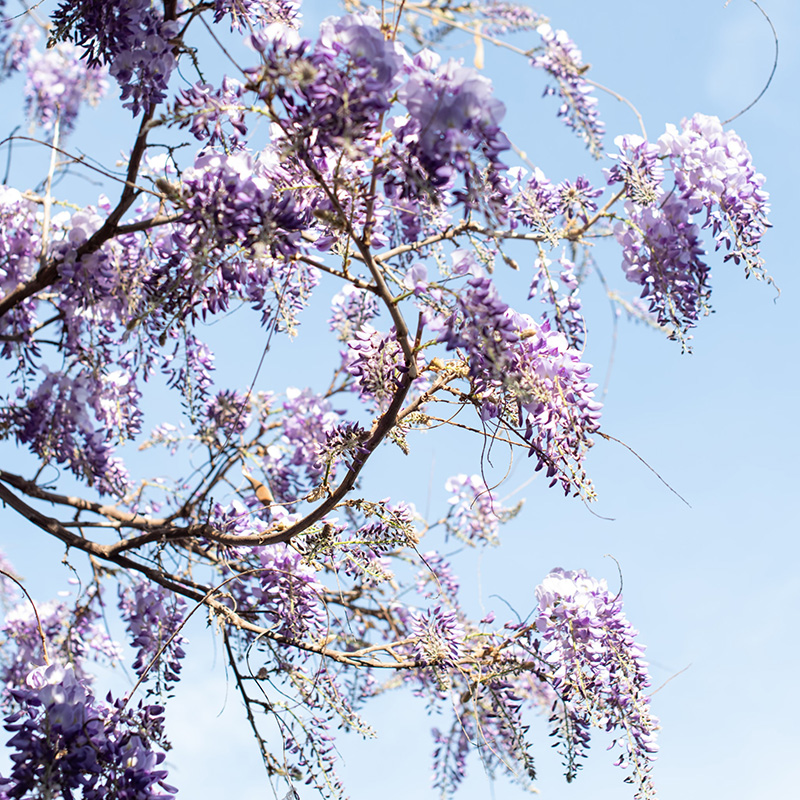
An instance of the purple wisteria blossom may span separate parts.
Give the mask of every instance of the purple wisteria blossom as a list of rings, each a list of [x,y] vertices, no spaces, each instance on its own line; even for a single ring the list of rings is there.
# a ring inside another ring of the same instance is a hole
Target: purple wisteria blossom
[[[535,40],[516,50],[544,75],[561,117],[599,158],[604,130],[582,55],[567,34],[516,1],[380,3],[380,11],[346,0],[347,15],[325,17],[316,36],[300,26],[301,0],[61,0],[26,11],[0,31],[0,78],[19,88],[42,141],[22,154],[15,131],[4,142],[7,180],[26,180],[18,189],[0,185],[0,362],[7,368],[0,398],[0,438],[26,452],[0,470],[0,503],[32,533],[53,540],[80,591],[72,600],[36,603],[0,575],[0,705],[10,737],[0,800],[169,800],[161,707],[93,691],[92,662],[115,665],[122,649],[106,632],[105,619],[126,632],[136,693],[169,697],[187,670],[183,624],[197,609],[219,634],[220,653],[279,796],[303,781],[328,800],[345,796],[335,772],[337,729],[373,736],[361,709],[374,696],[402,684],[436,715],[433,785],[447,798],[463,782],[472,750],[492,777],[504,772],[528,789],[535,776],[528,715],[545,712],[573,779],[596,725],[611,733],[640,799],[650,796],[657,721],[650,713],[648,664],[618,597],[583,571],[554,570],[536,590],[537,607],[513,609],[516,621],[496,620],[502,606],[468,615],[456,570],[475,554],[467,545],[493,544],[518,509],[500,501],[540,471],[569,495],[594,500],[584,460],[601,423],[591,365],[585,362],[587,278],[598,276],[611,301],[683,340],[708,308],[711,281],[701,238],[705,228],[727,258],[759,275],[769,200],[743,141],[713,118],[697,114],[652,143],[637,136],[619,137],[601,188],[572,168],[553,182],[534,163],[536,142],[510,143],[503,130],[506,108],[487,74],[431,50],[447,37],[481,48],[497,37],[526,30]],[[134,119],[116,128],[121,162],[95,161],[75,148],[44,146],[77,126],[79,103],[97,100],[109,74]],[[442,428],[450,477],[424,517],[397,490],[425,482]],[[631,304],[619,297],[591,259],[599,242],[621,248],[625,276],[642,296]],[[498,450],[532,457],[515,461],[514,485],[502,486]],[[470,435],[482,442],[480,465],[457,462]],[[91,205],[68,191],[86,177],[100,187]],[[111,609],[102,600],[111,585],[117,602]]]
[[[656,314],[658,324],[668,327],[670,337],[680,339],[686,347],[686,332],[695,325],[699,317],[709,313],[710,271],[704,260],[705,255],[699,226],[693,222],[690,203],[673,193],[659,205],[641,207],[630,200],[626,205],[628,219],[617,223],[614,236],[623,248],[623,268],[628,279],[642,286],[641,298],[649,303],[649,310]]]
[[[75,610],[63,602],[48,602],[37,606],[38,621],[29,602],[25,600],[19,603],[6,614],[0,627],[2,639],[2,655],[0,671],[0,681],[8,690],[24,686],[26,677],[32,669],[45,664],[39,624],[48,644],[48,653],[70,664],[80,680],[87,684],[94,678],[87,668],[89,660],[110,665],[120,661],[122,653],[120,645],[111,639],[94,603],[92,595]]]
[[[327,620],[322,600],[323,587],[317,579],[315,571],[303,561],[302,556],[283,545],[262,549],[260,556],[262,570],[258,576],[260,586],[259,605],[268,626],[275,634],[293,640],[318,637],[325,631]]]
[[[596,384],[590,382],[591,365],[581,362],[580,356],[561,331],[552,329],[549,321],[538,324],[529,316],[517,313],[501,300],[495,286],[488,277],[475,277],[468,281],[469,288],[458,297],[459,311],[448,319],[438,337],[450,348],[465,351],[470,376],[480,401],[480,411],[483,420],[512,417],[523,430],[522,436],[530,443],[530,455],[537,457],[537,470],[545,467],[552,486],[560,480],[566,492],[581,490],[584,485],[582,462],[586,451],[592,444],[590,434],[598,429],[601,405],[594,400],[593,394]]]
[[[32,279],[38,269],[42,247],[40,229],[36,218],[37,212],[36,205],[17,190],[6,186],[0,186],[0,293],[5,296]],[[33,299],[28,299],[0,318],[1,353],[3,358],[16,360],[18,369],[25,370],[38,353],[38,348],[33,343],[32,329],[37,320],[37,304]]]
[[[425,666],[446,667],[454,665],[459,657],[464,636],[464,631],[457,618],[455,611],[445,610],[439,605],[425,612],[412,615],[411,628],[415,636],[414,649],[416,655]]]
[[[51,39],[56,41],[70,40],[84,49],[85,57],[90,65],[106,64],[121,88],[121,98],[136,117],[143,110],[148,110],[165,100],[169,78],[177,62],[172,42],[180,30],[176,21],[164,19],[150,0],[120,0],[112,3],[101,0],[79,0],[79,2],[62,2],[52,16],[54,27]]]
[[[457,597],[459,589],[459,582],[451,566],[439,552],[429,551],[422,554],[423,563],[417,575],[416,584],[417,591],[425,597],[429,599],[436,597],[443,597],[452,602]]]
[[[634,135],[616,137],[615,143],[620,150],[620,154],[611,154],[607,156],[616,162],[613,168],[604,170],[609,184],[623,183],[626,197],[639,206],[652,206],[663,195],[662,184],[664,177],[664,169],[660,159],[660,146]]]
[[[429,51],[425,51],[414,59],[414,68],[398,92],[398,99],[407,108],[408,116],[394,121],[394,133],[403,148],[396,152],[401,178],[390,176],[386,184],[392,195],[414,198],[453,187],[459,174],[464,180],[463,188],[456,187],[453,195],[469,209],[481,206],[480,195],[499,193],[497,210],[502,203],[501,181],[498,173],[504,166],[499,157],[511,145],[499,126],[505,114],[505,105],[494,96],[491,82],[474,69],[452,60],[439,67],[439,58]],[[488,177],[483,175],[483,169],[488,170]]]
[[[100,492],[122,494],[128,485],[129,479],[121,461],[114,455],[113,434],[129,439],[140,430],[141,414],[138,408],[139,392],[132,377],[121,371],[98,375],[86,370],[74,376],[44,370],[44,380],[24,404],[13,405],[5,411],[4,417],[20,444],[25,444],[43,460],[68,465],[73,473],[96,485]]]
[[[636,641],[637,633],[625,617],[619,596],[612,596],[605,582],[591,578],[583,571],[552,570],[535,591],[539,604],[536,628],[544,642],[541,652],[552,672],[553,686],[559,694],[562,711],[578,731],[584,732],[575,743],[575,757],[581,758],[588,743],[588,727],[593,725],[619,734],[616,741],[624,750],[618,764],[633,768],[632,782],[638,784],[641,798],[655,797],[649,773],[657,748],[655,736],[659,721],[650,712],[646,690],[650,682],[643,646]]]
[[[754,273],[758,277],[764,277],[763,260],[759,253],[761,238],[768,227],[769,195],[763,190],[764,176],[755,171],[750,153],[742,139],[733,131],[725,131],[717,117],[696,114],[684,121],[680,133],[674,125],[667,126],[667,130],[659,139],[661,154],[668,156],[676,179],[677,189],[694,214],[702,210],[707,214],[702,227],[711,229],[718,249],[723,246],[726,251],[724,261],[744,262],[746,274]]]
[[[276,122],[291,148],[316,158],[344,145],[369,153],[376,145],[383,114],[390,109],[392,92],[397,88],[404,59],[399,45],[385,38],[380,29],[380,21],[375,13],[325,19],[320,29],[320,36],[315,46],[286,29],[273,37],[254,33],[250,42],[262,57],[262,66],[248,70],[251,83],[261,99],[268,102],[279,98],[283,109]]]
[[[283,192],[274,186],[261,162],[257,161],[249,154],[228,155],[222,152],[208,149],[201,152],[195,160],[194,166],[183,174],[182,178],[185,189],[182,203],[186,208],[183,221],[187,226],[187,233],[183,235],[191,247],[203,255],[204,243],[213,241],[216,248],[235,243],[250,247],[260,242],[273,255],[291,256],[300,250],[300,234],[310,223],[310,211],[299,205],[293,193]]]
[[[550,182],[539,168],[535,168],[528,177],[526,170],[518,167],[508,171],[511,179],[510,222],[513,228],[521,224],[555,245],[558,240],[555,228],[555,222],[562,209],[562,203],[557,188]]]
[[[400,384],[401,377],[408,372],[401,346],[392,330],[386,334],[377,331],[370,325],[364,325],[348,343],[348,351],[345,357],[345,368],[354,378],[362,399],[373,399],[379,406],[389,401]]]
[[[344,342],[351,341],[355,332],[362,328],[374,318],[379,312],[378,300],[373,293],[356,287],[351,284],[345,284],[341,290],[335,294],[331,301],[331,316],[329,320],[330,329],[337,332],[338,339]]]
[[[133,666],[134,670],[139,678],[147,671],[150,676],[157,676],[156,684],[159,691],[168,692],[180,678],[181,662],[185,654],[183,647],[185,640],[178,631],[186,614],[186,602],[181,598],[175,598],[161,587],[145,582],[140,582],[120,591],[119,606],[122,618],[126,623],[131,645],[138,650]]]
[[[247,130],[242,97],[245,91],[245,86],[237,80],[225,77],[221,86],[217,89],[209,84],[199,82],[188,89],[183,89],[177,99],[175,110],[177,118],[185,117],[181,124],[187,126],[198,140],[208,140],[208,145],[223,144],[228,140],[234,148],[240,144],[240,139],[247,135]],[[226,133],[225,123],[229,123],[230,131]]]
[[[8,798],[71,797],[79,790],[84,800],[101,800],[112,797],[128,800],[172,800],[176,790],[165,783],[167,771],[159,767],[166,755],[155,747],[164,746],[162,710],[161,706],[145,706],[129,709],[121,701],[98,701],[68,666],[54,663],[46,667],[38,667],[29,674],[25,685],[11,692],[21,710],[5,718],[5,729],[13,734],[8,743],[11,753],[12,766],[8,778],[0,778],[2,789]]]
[[[446,480],[445,489],[450,495],[449,501],[451,508],[445,523],[448,531],[458,538],[471,544],[481,543],[497,545],[498,541],[498,532],[500,524],[509,520],[520,508],[512,509],[503,506],[488,487],[480,475],[459,474]]]
[[[81,59],[80,49],[69,43],[61,43],[43,52],[32,46],[40,38],[40,31],[37,25],[27,25],[16,40],[21,45],[24,41],[25,47],[11,57],[17,69],[23,70],[26,77],[25,91],[26,101],[26,110],[30,119],[48,133],[52,132],[57,121],[62,134],[66,134],[73,130],[82,102],[94,106],[98,104],[107,87],[107,70],[99,66],[91,66]]]
[[[583,64],[582,53],[564,30],[555,30],[547,23],[543,23],[537,29],[543,44],[542,52],[534,56],[531,62],[534,67],[544,69],[556,82],[556,86],[548,86],[545,91],[545,95],[557,95],[562,101],[558,111],[558,116],[563,118],[565,122],[586,144],[592,154],[599,159],[602,151],[602,139],[606,128],[599,118],[597,110],[597,98],[592,95],[593,88],[583,76],[589,66]]]

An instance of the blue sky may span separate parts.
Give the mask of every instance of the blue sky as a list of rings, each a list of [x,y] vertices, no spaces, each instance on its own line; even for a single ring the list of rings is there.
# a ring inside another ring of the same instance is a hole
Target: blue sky
[[[800,599],[796,474],[797,426],[791,422],[798,396],[796,341],[800,308],[795,246],[798,170],[797,146],[800,9],[794,0],[763,0],[780,38],[781,60],[772,86],[758,104],[731,125],[746,140],[772,199],[772,224],[762,251],[782,294],[711,257],[714,315],[700,322],[692,356],[640,326],[620,324],[603,419],[604,430],[631,446],[692,505],[689,509],[628,451],[614,443],[599,442],[588,461],[600,498],[592,512],[536,479],[526,489],[526,510],[504,530],[502,547],[462,556],[468,603],[504,614],[507,603],[525,617],[532,605],[534,587],[552,567],[583,568],[617,586],[617,559],[623,572],[626,611],[647,645],[656,686],[669,681],[654,697],[654,709],[664,725],[655,779],[662,799],[795,797],[800,777],[796,759],[798,702],[790,673],[800,654],[794,623]],[[673,0],[669,2],[559,0],[535,6],[579,44],[595,80],[626,96],[640,109],[652,138],[694,111],[730,117],[756,97],[771,70],[774,46],[769,27],[749,0]],[[228,795],[243,800],[270,797],[255,748],[232,690],[225,686],[220,650],[197,645],[173,705],[172,777],[186,799]],[[428,779],[431,745],[423,703],[399,694],[381,699],[366,714],[380,734],[376,741],[343,740],[343,773],[353,798],[434,798]],[[585,173],[598,179],[597,168],[555,117],[555,100],[540,99],[543,83],[522,58],[488,48],[485,68],[508,107],[507,126],[512,139],[555,181]],[[439,493],[448,474],[478,470],[479,443],[468,443],[454,457],[447,438],[421,437],[410,460],[387,451],[371,486],[377,496],[407,496],[424,508],[429,484]],[[535,746],[542,798],[615,800],[633,796],[600,736],[577,783],[565,785],[542,723]],[[613,340],[609,309],[597,286],[588,286],[586,303],[591,327],[587,355],[604,383]],[[314,381],[313,341],[275,347],[268,370],[299,386]],[[475,759],[462,800],[522,798],[526,793],[501,781],[490,791]],[[616,134],[637,132],[636,120],[624,105],[600,93],[609,150]],[[633,296],[621,275],[618,252],[609,247],[597,258],[609,282]],[[14,538],[5,549],[22,561],[21,571],[33,579],[37,555]],[[510,491],[526,482],[534,464],[519,461],[506,485]],[[332,2],[306,2],[308,24],[333,10]],[[198,645],[207,633],[201,623],[190,632]],[[451,53],[472,61],[471,45]],[[511,40],[527,48],[524,33]]]

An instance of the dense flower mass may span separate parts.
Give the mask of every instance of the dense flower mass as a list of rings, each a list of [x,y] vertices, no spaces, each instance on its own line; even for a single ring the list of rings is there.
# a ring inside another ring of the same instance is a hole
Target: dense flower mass
[[[417,655],[424,664],[434,666],[449,666],[455,663],[460,653],[461,642],[463,638],[463,630],[459,624],[454,611],[446,611],[437,606],[426,613],[417,614],[412,619],[412,629],[416,638],[414,646]]]
[[[6,717],[5,729],[14,734],[9,741],[13,765],[8,778],[0,778],[2,789],[8,798],[71,796],[78,790],[84,800],[102,800],[111,796],[131,800],[171,800],[176,790],[165,783],[167,772],[159,767],[166,755],[155,748],[162,740],[162,707],[150,705],[128,710],[122,702],[97,701],[68,666],[52,664],[31,671],[24,686],[11,692],[21,710]]]
[[[139,431],[141,415],[138,409],[139,392],[131,376],[120,371],[105,375],[95,375],[87,370],[73,377],[62,373],[45,372],[43,381],[25,405],[12,406],[6,411],[5,422],[15,433],[18,442],[29,445],[45,463],[52,461],[59,464],[67,464],[73,472],[106,493],[121,493],[128,484],[127,472],[114,454],[112,439],[114,430],[124,437],[132,436]]]
[[[498,171],[504,166],[499,157],[511,145],[499,126],[505,114],[505,105],[494,96],[491,82],[476,70],[453,60],[440,65],[438,57],[428,50],[415,57],[413,70],[398,92],[398,98],[408,111],[407,117],[394,120],[394,132],[402,149],[395,152],[401,177],[391,176],[388,182],[391,192],[403,198],[412,198],[453,187],[457,177],[462,176],[464,186],[455,189],[454,196],[468,208],[480,207],[485,182],[496,191],[499,184]],[[488,169],[488,178],[482,175],[483,169]]]
[[[79,49],[70,43],[62,43],[43,52],[33,47],[41,35],[37,25],[27,25],[14,40],[11,51],[7,56],[13,68],[23,70],[26,76],[26,104],[29,117],[46,132],[51,133],[57,122],[62,133],[68,133],[74,128],[81,104],[97,105],[105,92],[107,69],[87,65],[80,57]]]
[[[58,0],[48,23],[38,5],[0,27],[0,76],[41,133],[22,155],[13,130],[2,142],[6,176],[0,196],[0,438],[25,449],[18,466],[0,464],[0,504],[31,532],[54,538],[77,594],[38,604],[0,554],[0,702],[10,739],[0,799],[169,800],[161,708],[91,690],[93,662],[114,667],[130,647],[134,692],[168,699],[187,672],[183,626],[196,610],[217,633],[221,656],[271,779],[310,786],[331,800],[342,797],[334,730],[375,735],[362,713],[369,698],[402,685],[435,712],[433,781],[446,799],[462,783],[473,750],[492,777],[501,771],[529,789],[535,775],[529,713],[545,713],[573,778],[596,725],[612,733],[641,798],[650,796],[657,721],[650,713],[647,663],[618,595],[582,571],[553,570],[536,590],[537,609],[505,622],[489,607],[473,620],[459,597],[459,574],[474,545],[492,544],[521,507],[503,503],[540,470],[568,494],[595,499],[584,464],[601,420],[591,365],[584,361],[590,276],[597,274],[612,301],[681,341],[707,311],[711,288],[703,230],[729,259],[762,276],[760,244],[767,227],[767,193],[742,140],[712,117],[696,115],[654,141],[620,136],[600,188],[578,169],[551,180],[505,134],[506,106],[483,68],[485,49],[506,33],[535,37],[523,57],[545,73],[560,116],[600,158],[603,127],[581,52],[567,34],[524,5],[508,2],[344,3],[354,13],[324,18],[316,34],[301,24],[299,0]],[[108,75],[117,81],[127,123],[108,133],[121,136],[119,164],[95,162],[77,139],[80,104],[100,101]],[[599,241],[621,248],[624,274],[640,298],[622,298],[592,259]],[[446,38],[475,48],[474,67],[433,51]],[[425,514],[394,493],[418,488],[431,485]],[[462,463],[471,436],[477,439],[480,463]],[[101,184],[89,202],[80,187]]]
[[[631,201],[626,207],[629,219],[616,225],[615,235],[623,250],[623,268],[628,279],[642,286],[642,298],[649,302],[649,311],[656,312],[658,323],[669,327],[671,337],[684,339],[686,331],[695,325],[699,317],[708,313],[710,271],[704,260],[705,253],[700,236],[700,227],[693,222],[688,201],[672,194],[659,206],[640,206]]]
[[[769,209],[767,192],[763,190],[764,176],[756,172],[746,145],[734,131],[724,131],[718,118],[696,114],[692,118],[684,120],[681,132],[671,124],[659,139],[662,154],[668,156],[675,175],[677,188],[693,212],[705,211],[707,215],[702,227],[711,229],[718,249],[723,246],[726,251],[725,260],[731,259],[736,263],[743,262],[747,273],[753,272],[758,276],[763,276],[763,261],[759,254],[760,241],[769,225],[767,218]]]
[[[110,73],[121,87],[121,98],[134,115],[154,107],[165,99],[169,78],[177,62],[171,41],[180,29],[175,21],[164,19],[150,0],[120,0],[111,4],[100,0],[81,0],[76,2],[63,2],[53,15],[55,31],[51,38],[58,40],[71,40],[83,48],[89,65],[108,64]]]
[[[650,681],[644,649],[636,640],[637,633],[625,617],[619,597],[611,595],[605,582],[590,578],[585,571],[568,571],[558,569],[551,572],[536,589],[539,605],[536,627],[545,645],[541,651],[553,673],[553,685],[563,699],[563,712],[578,729],[588,729],[590,724],[620,732],[618,742],[625,751],[620,763],[634,767],[636,783],[640,783],[645,796],[653,792],[649,777],[650,763],[657,749],[654,738],[659,722],[650,712],[649,699],[645,693]],[[583,756],[579,746],[577,757]]]

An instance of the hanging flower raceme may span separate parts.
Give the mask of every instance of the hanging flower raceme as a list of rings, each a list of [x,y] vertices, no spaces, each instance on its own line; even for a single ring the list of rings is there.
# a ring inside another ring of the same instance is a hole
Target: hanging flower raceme
[[[70,40],[84,48],[85,57],[90,65],[106,64],[121,88],[121,99],[128,101],[124,104],[136,116],[143,110],[147,110],[165,100],[169,78],[177,62],[172,41],[179,33],[179,24],[173,20],[165,20],[158,10],[158,6],[147,0],[120,0],[116,2],[101,0],[80,0],[76,2],[63,2],[52,15],[54,30],[51,38],[56,41]]]
[[[565,122],[586,144],[592,154],[596,157],[600,158],[605,125],[600,121],[597,110],[597,98],[592,95],[593,88],[583,76],[589,66],[583,64],[582,53],[564,30],[555,30],[547,23],[543,23],[537,29],[543,44],[543,50],[530,61],[534,67],[544,69],[555,81],[557,85],[547,87],[544,95],[558,95],[562,102],[558,111],[558,116],[563,118]]]
[[[591,434],[598,429],[601,405],[594,400],[595,384],[590,382],[591,366],[581,361],[579,352],[572,348],[564,334],[551,328],[549,321],[538,324],[529,316],[517,313],[502,301],[490,279],[476,276],[468,281],[470,288],[458,298],[458,311],[447,320],[439,337],[451,349],[460,348],[465,352],[475,395],[479,402],[482,420],[503,419],[521,427],[523,437],[530,445],[530,455],[537,457],[537,470],[545,467],[552,486],[560,480],[566,492],[590,490],[585,480],[582,464],[587,449],[592,445]]]
[[[9,690],[23,685],[32,668],[44,665],[41,635],[46,637],[49,653],[71,664],[77,678],[88,686],[95,678],[86,667],[88,662],[112,664],[121,660],[122,651],[118,643],[111,639],[107,631],[105,622],[91,602],[97,596],[90,593],[88,601],[75,609],[62,602],[49,602],[38,605],[38,619],[28,601],[19,603],[6,614],[0,626],[2,661],[0,668],[0,682]],[[4,705],[8,705],[7,698],[3,698]]]
[[[77,791],[84,800],[104,800],[111,797],[129,800],[171,800],[177,790],[165,783],[167,771],[158,767],[166,757],[157,747],[164,746],[162,707],[152,705],[129,709],[120,701],[97,701],[83,683],[77,679],[71,667],[53,664],[32,670],[25,686],[11,692],[21,710],[7,717],[5,727],[13,735],[9,742],[12,765],[8,778],[0,778],[0,791],[8,798],[71,797]]]
[[[639,784],[641,798],[655,797],[649,773],[657,748],[655,734],[659,721],[651,715],[646,690],[651,683],[643,646],[636,641],[637,634],[626,618],[619,595],[612,597],[605,582],[591,578],[583,571],[556,569],[536,588],[539,610],[535,624],[544,646],[540,651],[551,671],[549,678],[560,697],[561,707],[553,720],[567,721],[567,731],[571,726],[582,734],[566,745],[572,752],[570,759],[582,757],[588,744],[588,727],[595,726],[618,734],[617,742],[624,751],[617,764],[633,768],[632,782]]]
[[[444,667],[453,666],[457,661],[461,652],[464,636],[464,629],[458,621],[456,612],[437,606],[427,611],[414,614],[411,619],[411,628],[415,637],[414,650],[417,657],[423,664],[436,667]]]
[[[43,52],[32,47],[41,34],[37,25],[25,25],[21,34],[14,38],[20,50],[18,54],[10,54],[11,60],[18,62],[16,67],[25,71],[26,81],[24,91],[26,99],[26,110],[31,120],[46,132],[52,133],[57,121],[62,135],[70,132],[74,127],[82,103],[97,106],[107,87],[107,71],[104,67],[88,65],[81,57],[79,49],[70,43],[61,43]]]
[[[700,316],[709,313],[710,283],[710,271],[704,260],[705,255],[699,226],[694,223],[689,202],[673,193],[659,205],[641,207],[630,200],[626,205],[628,220],[615,224],[615,237],[622,247],[624,269],[627,279],[642,286],[641,297],[649,303],[649,310],[655,314],[659,324],[668,327],[670,337],[683,341],[686,348],[687,331],[695,326]]]
[[[746,274],[754,273],[758,277],[765,277],[762,259],[759,252],[761,238],[768,227],[769,195],[762,187],[766,178],[755,171],[750,153],[741,138],[734,131],[725,131],[717,118],[696,113],[692,118],[683,120],[681,132],[671,124],[659,139],[662,154],[668,156],[675,175],[678,190],[689,205],[693,214],[703,209],[707,215],[702,227],[711,229],[718,249],[725,246],[725,261],[744,262]]]
[[[439,57],[428,51],[424,51],[414,59],[409,76],[398,92],[398,99],[408,109],[408,116],[394,121],[394,133],[399,145],[394,153],[396,174],[387,175],[386,181],[388,194],[405,198],[429,195],[454,186],[456,178],[460,175],[464,181],[464,188],[455,187],[455,197],[469,209],[480,206],[480,194],[497,193],[500,206],[505,198],[499,172],[504,168],[499,155],[511,147],[500,126],[505,113],[505,105],[494,97],[491,82],[475,70],[452,60],[439,67]],[[484,169],[488,169],[488,176],[481,175]]]
[[[315,45],[284,29],[280,34],[252,34],[251,43],[261,56],[263,65],[247,71],[251,86],[266,103],[279,99],[283,108],[275,109],[276,120],[292,153],[303,153],[314,159],[343,147],[368,154],[377,144],[382,116],[390,108],[392,95],[399,83],[404,59],[400,45],[384,37],[377,13],[327,18],[321,25],[319,38]]]
[[[282,190],[271,181],[264,164],[247,153],[229,154],[208,149],[201,152],[195,160],[194,166],[183,174],[184,189],[180,202],[186,209],[182,221],[187,227],[187,233],[181,235],[193,250],[200,252],[209,243],[215,250],[234,243],[247,247],[261,243],[271,254],[289,257],[301,249],[301,232],[307,229],[311,222],[310,209],[303,206],[296,193]]]
[[[186,640],[178,633],[186,613],[186,603],[182,598],[173,596],[161,587],[147,582],[139,582],[132,587],[120,591],[119,606],[122,617],[126,622],[132,645],[138,650],[133,668],[139,678],[152,668],[151,676],[158,676],[157,682],[160,689],[166,692],[179,680],[182,660],[185,654],[182,646]]]
[[[317,579],[314,570],[303,562],[302,556],[284,545],[261,549],[260,556],[262,570],[258,576],[260,584],[260,611],[274,634],[293,640],[300,640],[319,636],[324,632],[327,620],[322,600],[323,587]],[[292,657],[287,650],[286,657]]]
[[[5,410],[3,417],[14,432],[19,443],[26,444],[45,461],[53,460],[60,464],[66,463],[73,473],[96,485],[98,490],[105,493],[123,493],[128,484],[128,476],[120,460],[115,455],[111,441],[114,431],[123,438],[130,438],[140,430],[141,414],[138,407],[139,392],[131,375],[123,371],[117,371],[104,375],[85,370],[74,376],[59,372],[50,372],[45,369],[45,379],[23,404],[14,405]],[[90,409],[98,423],[92,421]]]
[[[514,508],[505,507],[486,485],[486,481],[477,474],[470,476],[461,474],[450,478],[445,482],[445,488],[450,494],[449,502],[451,509],[445,523],[448,531],[458,538],[471,544],[481,543],[497,545],[499,525],[511,519],[519,510],[521,506]]]

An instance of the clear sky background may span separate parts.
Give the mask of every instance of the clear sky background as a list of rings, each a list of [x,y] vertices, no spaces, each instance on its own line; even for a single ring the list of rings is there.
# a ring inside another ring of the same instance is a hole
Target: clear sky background
[[[662,799],[797,797],[799,704],[792,675],[800,654],[795,624],[800,606],[796,457],[799,441],[794,417],[800,391],[796,346],[800,308],[796,250],[798,170],[800,7],[795,0],[762,0],[780,37],[780,63],[771,87],[757,105],[731,125],[748,144],[772,198],[771,229],[762,250],[782,295],[711,255],[714,315],[700,322],[691,356],[642,326],[621,322],[609,376],[613,336],[610,311],[596,280],[587,286],[585,303],[590,326],[587,356],[601,385],[609,378],[602,429],[633,447],[691,505],[690,509],[620,445],[599,441],[587,463],[601,498],[591,511],[537,479],[527,486],[524,513],[502,531],[502,547],[459,556],[468,606],[508,616],[507,604],[524,617],[533,607],[535,586],[552,567],[581,568],[618,586],[617,559],[623,572],[625,609],[647,645],[655,684],[654,711],[662,719],[661,752],[654,774]],[[589,77],[628,97],[642,113],[651,139],[696,111],[728,118],[759,94],[772,68],[774,44],[769,26],[749,0],[673,0],[667,4],[635,0],[547,0],[534,7],[577,41],[592,69]],[[201,621],[189,631],[194,643],[171,712],[171,778],[186,800],[225,796],[249,800],[272,797],[234,690],[226,686],[221,651],[205,644],[208,634]],[[376,741],[342,738],[343,775],[354,800],[436,797],[429,785],[431,741],[423,702],[398,693],[378,700],[365,714],[380,734]],[[544,79],[523,58],[488,47],[485,68],[508,107],[508,134],[553,181],[585,174],[599,183],[599,169],[555,117],[556,100],[540,97]],[[450,439],[429,434],[413,442],[411,459],[387,449],[368,483],[375,495],[411,499],[421,508],[443,502],[443,480],[457,471],[478,471],[480,444],[467,441],[455,452]],[[577,782],[566,785],[542,723],[533,727],[541,796],[553,800],[622,800],[633,796],[600,734]],[[1,544],[44,600],[67,585],[59,548],[42,548],[39,535],[5,514]],[[260,388],[315,384],[315,352],[327,313],[324,302],[313,307],[296,344],[275,344]],[[460,798],[514,800],[527,793],[502,781],[489,788],[476,758]],[[220,359],[220,386],[247,385],[261,354],[255,350]],[[639,131],[628,107],[600,93],[601,111],[608,128],[607,149],[617,134]],[[618,249],[598,251],[598,261],[609,283],[635,296],[620,274]],[[124,144],[94,126],[98,138],[79,141],[93,155],[110,161]],[[530,479],[534,463],[519,461],[503,489],[514,490]],[[231,321],[208,334],[224,347],[242,343]],[[304,3],[309,28],[336,6],[319,1]],[[450,53],[471,63],[473,51],[469,45]],[[510,41],[525,49],[535,40],[519,33]],[[39,569],[46,553],[53,557],[53,568]],[[524,295],[504,298],[519,308]],[[314,794],[300,785],[301,800]]]

